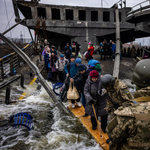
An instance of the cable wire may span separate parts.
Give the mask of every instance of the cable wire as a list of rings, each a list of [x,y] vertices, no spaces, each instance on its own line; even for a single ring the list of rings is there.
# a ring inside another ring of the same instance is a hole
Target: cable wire
[[[8,15],[6,4],[6,1],[4,0],[5,8],[7,19],[9,25],[9,29],[10,27]],[[12,39],[12,35],[10,30],[10,36]]]

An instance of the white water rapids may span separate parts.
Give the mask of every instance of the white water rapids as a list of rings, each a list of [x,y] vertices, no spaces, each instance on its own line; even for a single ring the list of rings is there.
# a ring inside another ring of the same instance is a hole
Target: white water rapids
[[[34,126],[34,130],[29,131],[24,127],[6,127],[0,128],[0,149],[5,150],[44,150],[102,150],[96,142],[82,125],[77,118],[67,115],[59,111],[57,107],[54,106],[52,101],[46,92],[42,87],[40,91],[36,91],[37,85],[36,83],[30,86],[26,86],[27,88],[26,90],[27,94],[23,101],[18,101],[19,97],[24,90],[16,83],[11,84],[11,101],[17,100],[17,103],[13,103],[9,105],[4,104],[5,96],[5,89],[0,90],[0,120],[9,119],[10,116],[20,112],[25,112],[30,114],[33,118]]]

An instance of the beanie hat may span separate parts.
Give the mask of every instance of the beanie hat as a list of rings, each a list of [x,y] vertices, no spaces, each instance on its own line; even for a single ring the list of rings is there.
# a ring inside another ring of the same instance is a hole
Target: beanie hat
[[[64,58],[64,55],[62,54],[61,53],[60,58]]]
[[[75,55],[72,54],[70,57],[70,59],[73,58],[75,58]]]
[[[80,71],[81,71],[85,70],[85,66],[83,64],[79,64],[77,67],[77,70]]]
[[[98,78],[99,76],[99,72],[95,70],[94,70],[90,72],[90,77],[93,78]]]
[[[76,58],[75,63],[80,64],[81,64],[81,59],[80,58]]]

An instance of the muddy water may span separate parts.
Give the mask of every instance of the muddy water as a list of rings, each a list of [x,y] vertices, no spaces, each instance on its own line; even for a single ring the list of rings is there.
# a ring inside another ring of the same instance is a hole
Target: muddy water
[[[102,150],[91,136],[76,118],[65,114],[59,111],[57,107],[55,107],[52,101],[49,97],[46,92],[43,88],[39,91],[36,90],[38,84],[34,83],[33,85],[27,87],[26,92],[28,93],[24,100],[17,103],[13,103],[9,105],[5,105],[3,101],[5,97],[5,89],[0,91],[0,120],[4,119],[8,119],[12,115],[21,112],[25,112],[30,114],[34,119],[34,130],[29,131],[23,127],[8,127],[0,128],[0,149],[5,150],[63,150]],[[20,95],[24,90],[15,83],[11,87],[11,100],[14,101],[19,98]]]

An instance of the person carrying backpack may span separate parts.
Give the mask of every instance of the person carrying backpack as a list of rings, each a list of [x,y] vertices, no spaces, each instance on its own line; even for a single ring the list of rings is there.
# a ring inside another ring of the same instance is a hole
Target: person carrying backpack
[[[97,70],[101,75],[101,66],[99,61],[97,60],[91,59],[93,60],[89,60],[88,65],[90,71],[95,70]]]
[[[72,49],[69,45],[69,43],[67,43],[64,49],[64,54],[67,60],[68,59],[69,60],[72,53]]]
[[[56,51],[54,44],[53,46],[52,44],[51,50],[51,54],[53,51],[55,55],[58,55],[57,49]]]
[[[65,57],[64,59],[64,55],[61,54],[59,59],[57,60],[56,65],[56,69],[58,74],[59,80],[59,81],[63,83],[64,81],[64,68],[66,63],[68,63],[68,61]]]

